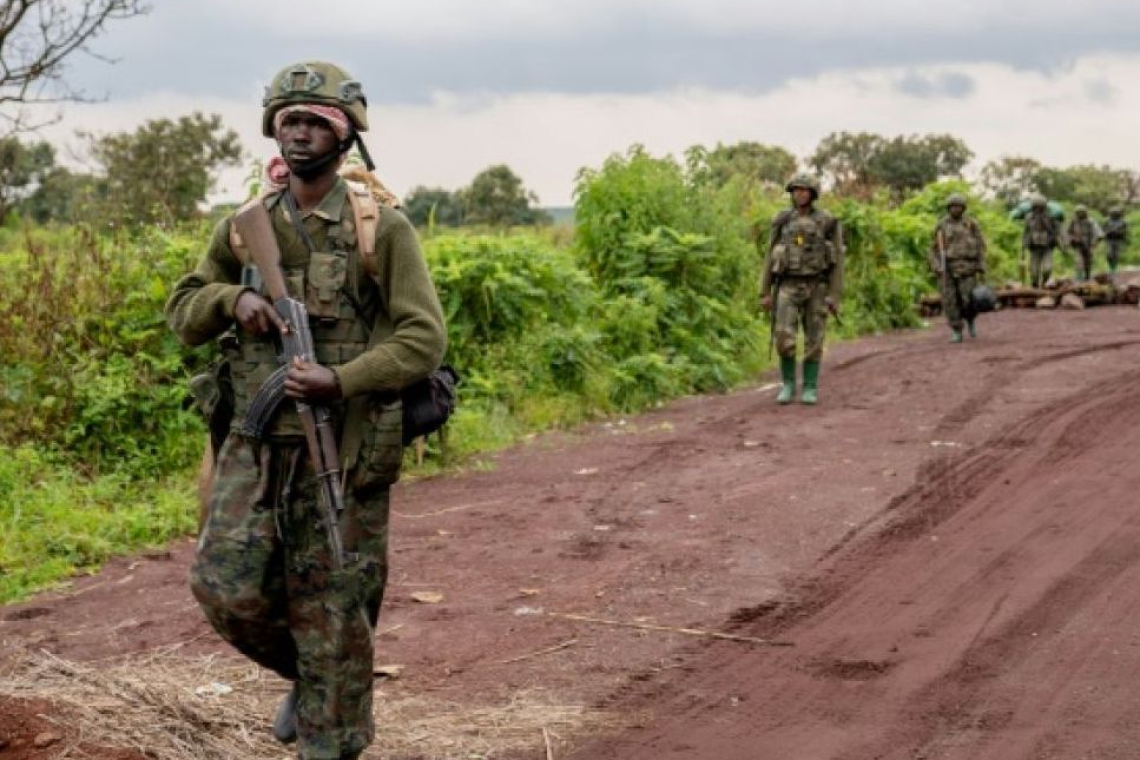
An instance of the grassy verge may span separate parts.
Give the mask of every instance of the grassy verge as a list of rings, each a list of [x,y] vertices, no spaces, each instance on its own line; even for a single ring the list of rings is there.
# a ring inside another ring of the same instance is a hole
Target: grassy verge
[[[0,461],[0,603],[12,602],[52,586],[75,573],[97,569],[107,558],[162,544],[195,530],[195,511],[190,473],[174,475],[155,481],[141,481],[110,473],[90,478],[77,475],[66,466],[39,453],[30,446],[20,446]]]

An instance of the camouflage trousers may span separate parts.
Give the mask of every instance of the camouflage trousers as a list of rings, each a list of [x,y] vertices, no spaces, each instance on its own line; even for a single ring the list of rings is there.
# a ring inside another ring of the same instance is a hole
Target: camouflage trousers
[[[346,509],[339,522],[346,554],[345,568],[334,570],[326,533],[320,515],[316,480],[301,444],[260,443],[232,433],[219,452],[216,481],[191,573],[191,589],[215,630],[247,657],[297,684],[298,749],[301,760],[338,760],[357,757],[373,739],[372,694],[373,638],[387,576],[388,487],[377,488],[365,498],[345,493]]]
[[[972,291],[977,284],[975,273],[958,275],[948,274],[943,280],[942,287],[943,309],[948,322],[952,329],[959,332],[963,329],[964,321],[973,321],[975,314],[972,307]]]
[[[1115,271],[1119,264],[1121,256],[1126,246],[1125,241],[1120,239],[1109,239],[1106,241],[1107,249],[1107,259],[1111,270]]]
[[[827,318],[826,298],[829,292],[829,284],[826,279],[786,277],[780,283],[776,298],[775,333],[777,353],[783,358],[795,358],[798,331],[802,327],[804,335],[804,361],[818,362],[822,359]]]
[[[1029,256],[1030,282],[1033,287],[1042,287],[1051,277],[1053,266],[1053,248],[1029,247]]]
[[[1077,281],[1082,281],[1090,279],[1092,274],[1093,252],[1088,246],[1076,244],[1072,247],[1074,259],[1075,273]]]

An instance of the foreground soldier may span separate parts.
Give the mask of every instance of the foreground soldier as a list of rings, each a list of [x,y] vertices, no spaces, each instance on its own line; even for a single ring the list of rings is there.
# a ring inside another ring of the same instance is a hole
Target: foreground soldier
[[[1124,210],[1120,207],[1114,207],[1110,212],[1109,217],[1104,226],[1104,234],[1107,244],[1107,256],[1110,272],[1115,273],[1119,265],[1121,254],[1128,245],[1130,241],[1128,222],[1124,218]]]
[[[1029,253],[1031,286],[1040,288],[1051,278],[1053,249],[1058,247],[1060,243],[1059,224],[1049,213],[1046,199],[1038,193],[1032,197],[1030,211],[1026,214],[1022,239],[1022,248]]]
[[[812,405],[818,402],[818,381],[828,312],[837,316],[842,291],[843,249],[841,225],[831,214],[813,206],[819,195],[818,183],[808,175],[798,174],[787,183],[786,189],[791,195],[792,207],[777,214],[773,219],[768,252],[764,264],[761,285],[762,308],[770,312],[774,309],[774,329],[783,385],[777,396],[777,404],[788,404],[794,399],[796,385],[796,347],[798,330],[802,326],[804,334],[803,389],[801,403]]]
[[[1078,205],[1075,209],[1073,218],[1067,226],[1064,237],[1074,253],[1074,262],[1076,270],[1076,280],[1085,281],[1091,278],[1094,250],[1104,235],[1096,221],[1089,216],[1088,209],[1082,205]]]
[[[985,242],[977,221],[965,214],[967,204],[966,197],[956,193],[947,198],[947,214],[935,226],[931,252],[931,265],[940,278],[944,312],[952,331],[951,343],[961,343],[963,339],[962,331],[964,321],[972,338],[977,336],[975,317],[972,301],[972,293],[977,283],[978,275],[985,275]]]
[[[286,68],[270,83],[264,104],[263,133],[276,139],[288,170],[284,188],[260,200],[269,211],[289,294],[306,304],[318,363],[297,362],[289,369],[284,388],[288,397],[329,407],[340,438],[340,456],[345,475],[344,512],[339,517],[345,566],[337,570],[318,502],[318,480],[310,464],[293,402],[281,405],[261,441],[240,429],[254,393],[277,367],[275,339],[285,323],[257,289],[244,246],[231,232],[232,217],[220,223],[197,270],[179,281],[167,306],[168,323],[185,344],[203,344],[237,324],[237,346],[228,350],[234,386],[234,422],[219,454],[216,479],[191,576],[192,590],[215,629],[242,653],[294,683],[273,730],[281,741],[297,740],[302,760],[356,759],[373,738],[372,699],[373,637],[387,575],[387,530],[390,484],[397,479],[402,456],[399,391],[437,367],[446,345],[441,310],[412,226],[398,211],[380,207],[374,242],[375,260],[365,261],[359,250],[351,189],[336,173],[346,153],[367,127],[366,104],[360,85],[331,63],[306,63]]]

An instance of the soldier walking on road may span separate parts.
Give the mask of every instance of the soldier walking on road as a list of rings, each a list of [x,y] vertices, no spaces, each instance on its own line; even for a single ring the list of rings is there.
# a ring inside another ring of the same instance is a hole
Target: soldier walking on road
[[[1025,218],[1021,247],[1029,252],[1031,285],[1038,288],[1042,287],[1051,278],[1053,250],[1060,245],[1060,232],[1058,222],[1050,215],[1046,199],[1040,193],[1031,197],[1031,207]]]
[[[1124,209],[1118,206],[1110,210],[1109,217],[1104,226],[1104,234],[1107,244],[1107,256],[1110,272],[1115,273],[1119,265],[1121,254],[1128,245],[1130,241],[1128,222],[1124,219]]]
[[[947,214],[935,226],[931,254],[931,265],[940,278],[943,309],[952,331],[951,343],[961,343],[963,339],[964,322],[972,338],[977,336],[972,294],[980,278],[985,272],[985,242],[977,221],[966,214],[967,201],[963,195],[955,193],[947,199]]]
[[[413,228],[399,211],[366,202],[336,171],[367,125],[366,102],[360,84],[331,63],[301,63],[285,69],[272,80],[264,100],[263,133],[276,140],[282,156],[281,188],[255,201],[267,209],[289,296],[306,304],[313,341],[313,362],[298,361],[288,368],[283,387],[289,399],[270,419],[264,434],[252,435],[243,425],[255,393],[278,368],[276,337],[288,329],[270,301],[230,216],[218,224],[199,268],[179,281],[167,306],[168,324],[186,345],[204,344],[233,328],[237,340],[226,349],[233,381],[234,418],[218,456],[215,480],[191,575],[193,593],[216,631],[242,653],[293,684],[272,729],[281,742],[297,741],[301,760],[356,760],[373,738],[373,638],[386,581],[389,487],[398,477],[402,456],[400,391],[437,368],[446,346],[442,312]],[[313,471],[294,400],[328,409],[339,438],[339,461],[344,476],[343,511],[328,525],[321,510],[320,474]]]
[[[786,190],[791,194],[792,206],[774,216],[761,282],[762,307],[773,314],[776,347],[779,357],[783,385],[777,396],[777,404],[789,404],[795,396],[797,363],[796,358],[797,335],[801,326],[804,334],[803,387],[801,403],[811,405],[818,402],[818,382],[828,313],[838,317],[842,288],[844,248],[840,223],[830,214],[814,205],[819,196],[818,182],[807,174],[798,174],[787,183]]]
[[[1085,281],[1091,278],[1094,251],[1103,236],[1103,232],[1095,220],[1091,218],[1086,207],[1078,204],[1075,209],[1073,218],[1066,227],[1064,236],[1066,243],[1071,249],[1074,255],[1074,263],[1076,270],[1076,280]]]

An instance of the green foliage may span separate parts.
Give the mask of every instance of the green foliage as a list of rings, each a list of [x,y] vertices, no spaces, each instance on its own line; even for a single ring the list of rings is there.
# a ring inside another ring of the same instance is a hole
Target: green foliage
[[[457,194],[463,208],[463,216],[467,223],[501,227],[547,223],[548,219],[543,212],[533,206],[539,201],[534,193],[525,189],[520,178],[506,165],[494,165],[480,172],[472,181],[471,185],[461,190]]]
[[[843,133],[832,133],[823,139],[809,161],[815,170],[829,177],[837,192],[867,197],[877,188],[887,188],[897,200],[940,179],[958,176],[974,155],[963,141],[950,135],[916,135],[888,138],[870,133]]]
[[[199,244],[208,233],[203,226],[173,237],[154,229],[138,236],[97,236],[82,227],[28,231],[18,247],[0,253],[0,290],[9,296],[0,302],[0,350],[6,358],[0,370],[0,443],[9,446],[46,441],[79,469],[90,472],[117,472],[137,476],[173,471],[193,461],[203,427],[183,405],[187,361],[197,361],[197,354],[185,354],[165,325],[161,308],[175,279],[195,266]]]
[[[0,460],[0,605],[54,584],[72,573],[95,569],[102,562],[115,555],[162,544],[191,532],[196,526],[195,505],[188,479],[180,477],[141,482],[116,474],[87,478],[78,475],[64,462],[28,444],[11,449]]]
[[[403,209],[409,220],[417,227],[459,227],[464,221],[464,210],[461,198],[456,194],[442,188],[431,188],[423,186],[417,186],[405,196]]]
[[[796,158],[789,152],[780,146],[770,146],[755,142],[744,141],[730,145],[717,144],[711,151],[701,146],[693,146],[685,153],[690,175],[695,182],[709,184],[715,187],[722,187],[735,177],[743,178],[746,182],[762,184],[779,189],[796,170]]]
[[[164,118],[147,121],[133,133],[119,133],[101,136],[87,135],[92,155],[102,168],[106,184],[106,206],[100,210],[103,219],[125,225],[170,224],[195,218],[212,185],[212,177],[218,168],[239,163],[242,152],[236,132],[225,128],[218,114],[207,116],[196,112],[175,120]]]
[[[45,142],[27,143],[13,136],[0,137],[0,223],[4,220],[15,203],[29,193],[30,189],[36,187],[54,167],[55,153],[51,145]]]

